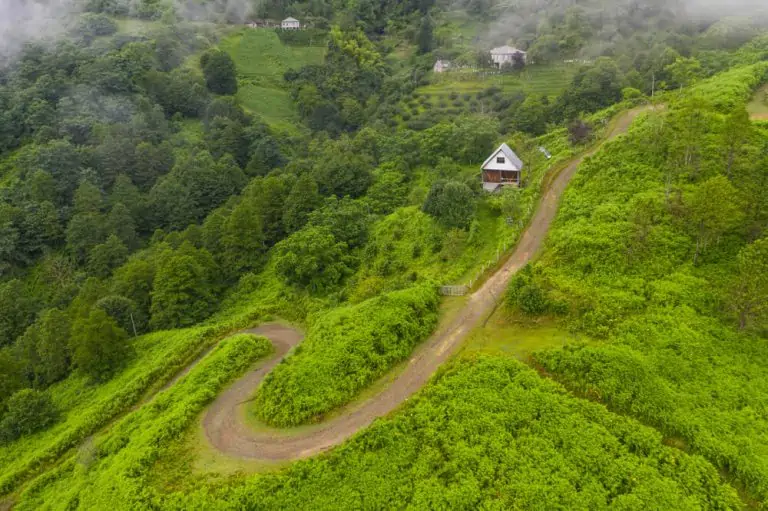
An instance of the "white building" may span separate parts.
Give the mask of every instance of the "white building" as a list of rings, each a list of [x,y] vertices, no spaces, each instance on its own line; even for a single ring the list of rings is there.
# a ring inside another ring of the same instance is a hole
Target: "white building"
[[[450,69],[452,65],[450,61],[442,60],[437,60],[433,67],[433,71],[436,73],[441,73]]]
[[[296,30],[301,29],[301,25],[300,21],[291,17],[289,17],[281,21],[281,28],[287,30]]]
[[[521,182],[521,172],[523,168],[523,163],[520,159],[505,142],[496,149],[482,165],[482,177],[483,189],[489,192],[494,192],[500,187],[508,185],[516,187],[519,187]]]
[[[500,47],[494,48],[490,51],[492,60],[500,69],[505,63],[513,63],[516,58],[521,58],[523,63],[526,63],[527,57],[526,52],[516,48],[504,45]]]

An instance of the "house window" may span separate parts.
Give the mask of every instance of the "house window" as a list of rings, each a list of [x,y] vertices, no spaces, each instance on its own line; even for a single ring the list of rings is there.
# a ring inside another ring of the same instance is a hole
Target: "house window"
[[[496,158],[496,163],[503,164],[505,163],[505,158],[502,156],[500,156]]]

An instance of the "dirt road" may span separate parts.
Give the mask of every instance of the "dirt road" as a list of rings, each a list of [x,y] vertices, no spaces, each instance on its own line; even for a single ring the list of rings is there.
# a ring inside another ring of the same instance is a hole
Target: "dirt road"
[[[302,333],[285,326],[270,323],[248,332],[268,336],[275,345],[276,354],[269,362],[247,374],[220,395],[208,410],[203,420],[203,425],[207,438],[216,449],[233,457],[279,461],[308,457],[339,444],[378,418],[387,414],[399,406],[424,385],[441,364],[451,356],[470,332],[492,311],[503,294],[512,275],[525,265],[539,250],[555,215],[560,197],[583,159],[598,150],[599,146],[576,158],[556,176],[542,198],[539,207],[514,252],[499,270],[490,277],[470,298],[455,320],[435,333],[417,349],[404,371],[385,389],[355,409],[304,432],[288,435],[283,430],[267,431],[254,431],[244,421],[244,407],[263,378],[302,337]],[[626,131],[634,118],[648,107],[642,107],[624,113],[614,121],[606,140]]]

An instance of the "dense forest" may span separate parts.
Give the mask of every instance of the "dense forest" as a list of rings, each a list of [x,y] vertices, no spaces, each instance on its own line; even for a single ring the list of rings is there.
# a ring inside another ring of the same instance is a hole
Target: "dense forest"
[[[267,0],[254,9],[221,1],[197,7],[145,0],[129,4],[107,0],[78,3],[65,32],[0,50],[0,500],[24,509],[53,508],[553,508],[763,509],[768,501],[768,344],[768,99],[768,39],[760,16],[701,16],[686,2],[522,1],[295,2]],[[525,356],[462,353],[447,363],[415,398],[327,454],[273,469],[199,460],[206,441],[195,427],[202,413],[221,390],[273,352],[267,338],[237,332],[271,320],[291,321],[306,337],[248,399],[248,419],[255,428],[311,427],[382,386],[464,302],[439,298],[438,287],[449,284],[475,291],[519,241],[554,175],[588,153],[568,187],[539,258],[515,274],[492,316],[505,325],[556,328],[578,340],[556,349],[538,346]],[[481,189],[479,166],[500,142],[508,142],[524,161],[523,187],[489,195]],[[527,50],[527,64],[495,68],[487,50],[505,43]],[[246,21],[301,18],[305,30],[248,28]],[[629,109],[643,111],[626,134],[608,141],[616,119]],[[438,58],[454,63],[454,71],[440,75],[430,70]]]

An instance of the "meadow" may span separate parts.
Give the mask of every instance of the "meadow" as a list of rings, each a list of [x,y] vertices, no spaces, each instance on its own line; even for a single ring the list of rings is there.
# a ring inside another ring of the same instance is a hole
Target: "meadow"
[[[299,123],[299,118],[288,91],[283,82],[283,75],[290,69],[297,70],[304,66],[322,64],[326,48],[319,46],[296,46],[283,44],[273,30],[265,29],[243,29],[229,34],[220,41],[219,47],[230,55],[236,64],[239,87],[237,97],[241,104],[247,111],[258,115],[273,128],[294,133]]]

